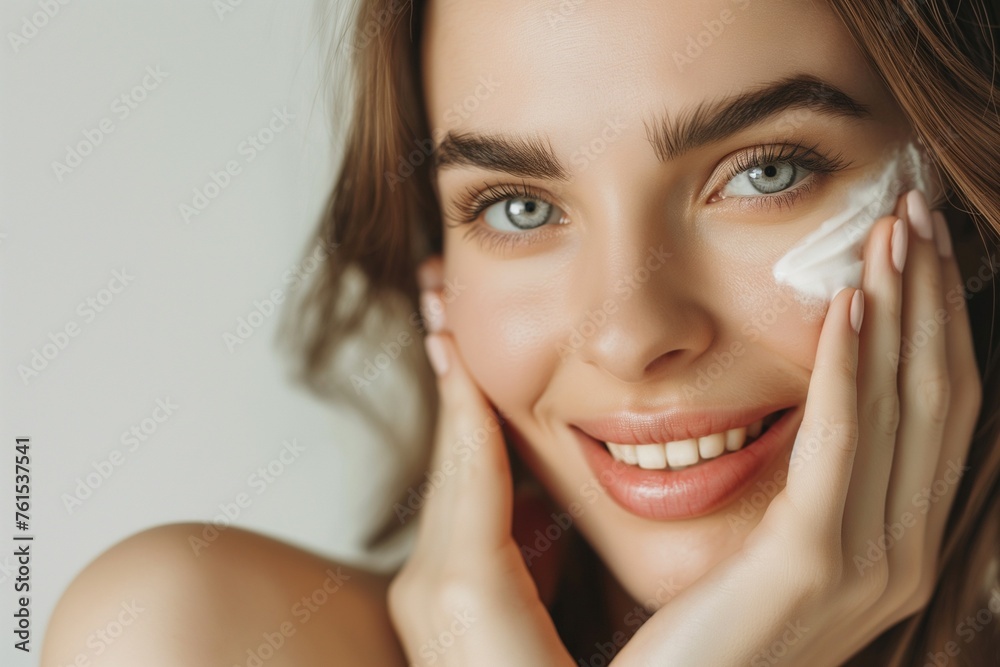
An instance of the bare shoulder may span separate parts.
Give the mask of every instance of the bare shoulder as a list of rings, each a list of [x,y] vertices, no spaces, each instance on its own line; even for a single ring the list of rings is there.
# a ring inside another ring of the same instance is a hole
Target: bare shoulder
[[[222,529],[198,523],[178,523],[147,529],[116,544],[90,563],[65,590],[49,623],[42,651],[42,665],[88,664],[97,667],[133,664],[158,665],[318,665],[335,664],[399,666],[407,664],[387,611],[386,594],[391,577],[348,566],[261,534],[237,528]]]

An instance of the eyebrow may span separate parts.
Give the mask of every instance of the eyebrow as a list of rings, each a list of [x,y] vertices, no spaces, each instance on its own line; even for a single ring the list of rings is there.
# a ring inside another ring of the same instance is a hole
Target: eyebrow
[[[792,109],[806,109],[829,116],[862,119],[870,117],[869,107],[859,102],[835,86],[815,76],[802,74],[780,79],[762,86],[714,101],[703,102],[674,116],[666,113],[652,123],[644,122],[647,138],[660,162],[675,159],[691,150],[722,139],[761,122],[781,112]],[[442,169],[470,166],[517,176],[559,181],[568,181],[568,171],[555,154],[547,140],[524,135],[494,134],[449,131],[435,149],[432,164],[432,178]]]

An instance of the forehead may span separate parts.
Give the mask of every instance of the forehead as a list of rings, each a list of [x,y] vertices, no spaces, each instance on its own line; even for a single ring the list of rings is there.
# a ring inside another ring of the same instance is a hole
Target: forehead
[[[844,26],[825,0],[664,0],[657,2],[622,0],[430,0],[422,36],[422,75],[429,122],[433,130],[488,130],[540,133],[550,136],[556,148],[573,146],[574,134],[592,136],[613,119],[624,119],[626,126],[642,128],[641,118],[653,113],[676,111],[788,76],[805,73],[818,76],[877,109],[885,95]]]

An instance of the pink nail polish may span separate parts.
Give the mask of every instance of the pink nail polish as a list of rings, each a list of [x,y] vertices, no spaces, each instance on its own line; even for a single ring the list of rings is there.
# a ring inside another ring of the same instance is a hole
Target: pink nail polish
[[[914,229],[920,237],[926,240],[931,240],[933,237],[933,230],[930,210],[925,198],[919,190],[915,189],[909,192],[906,197],[907,203],[907,209],[911,223]]]
[[[853,296],[850,307],[850,319],[851,325],[856,333],[860,333],[864,311],[864,300],[862,291],[858,288]]]
[[[937,210],[932,212],[935,228],[935,237],[939,254],[943,258],[951,257],[953,253],[953,246],[950,238],[950,234],[945,217],[941,211]]]
[[[902,274],[907,255],[907,241],[906,224],[901,218],[893,222],[891,240],[891,252],[892,262],[897,271]]]

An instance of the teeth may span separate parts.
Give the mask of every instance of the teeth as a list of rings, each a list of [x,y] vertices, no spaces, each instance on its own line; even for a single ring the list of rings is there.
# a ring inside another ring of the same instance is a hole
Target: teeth
[[[611,443],[606,443],[614,459],[623,462],[634,465],[638,465],[638,457],[636,451],[636,445],[630,445]]]
[[[688,439],[686,440],[669,442],[665,444],[666,456],[667,461],[672,468],[691,465],[699,462],[699,452],[698,439]]]
[[[651,444],[637,445],[606,442],[609,451],[614,459],[646,469],[665,469],[669,466],[672,470],[682,469],[705,460],[716,458],[725,453],[737,451],[743,447],[747,440],[758,437],[763,429],[765,420],[769,427],[776,419],[770,417],[763,420],[759,420],[748,426],[731,429],[724,432],[680,441],[668,442],[662,445]]]
[[[641,445],[636,447],[639,467],[646,469],[661,469],[665,468],[667,462],[664,447],[659,445],[652,444],[648,445]]]
[[[736,451],[740,449],[746,440],[747,431],[746,427],[740,427],[738,428],[728,430],[725,435],[726,439],[726,447],[727,451]]]
[[[720,455],[725,451],[726,439],[726,433],[718,433],[702,437],[698,439],[698,451],[701,459],[709,459],[714,458]]]

